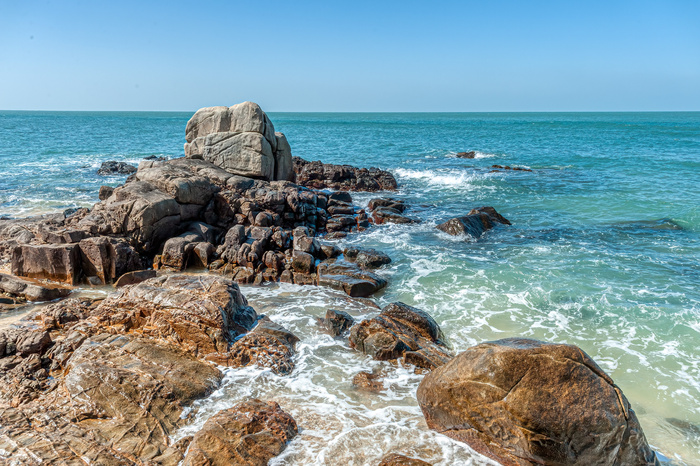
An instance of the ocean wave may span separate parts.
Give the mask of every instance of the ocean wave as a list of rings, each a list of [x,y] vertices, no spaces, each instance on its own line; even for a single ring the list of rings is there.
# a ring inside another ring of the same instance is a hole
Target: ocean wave
[[[485,176],[484,174],[477,174],[473,172],[468,172],[464,170],[452,169],[434,169],[422,170],[398,168],[393,171],[395,175],[402,179],[409,180],[416,180],[425,181],[429,184],[439,186],[458,187],[463,187],[468,186],[476,180]]]

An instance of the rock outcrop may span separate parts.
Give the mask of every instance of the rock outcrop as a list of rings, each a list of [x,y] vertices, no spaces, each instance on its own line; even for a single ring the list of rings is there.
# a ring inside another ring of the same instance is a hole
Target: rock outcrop
[[[257,104],[250,102],[244,102],[230,107],[209,107],[198,110],[187,124],[186,133],[185,156],[191,158],[198,158],[208,161],[225,170],[234,174],[271,181],[276,180],[291,180],[293,175],[291,149],[283,133],[275,133],[273,124]]]
[[[103,162],[97,172],[100,175],[106,176],[111,175],[129,175],[133,173],[137,170],[135,166],[129,164],[124,162],[112,161],[106,161],[108,162]]]
[[[298,433],[297,425],[292,417],[283,411],[277,403],[253,399],[238,404],[229,409],[221,411],[207,421],[203,427],[192,440],[182,466],[199,466],[203,465],[218,466],[234,465],[247,466],[266,466],[271,458],[280,454],[286,446]]]
[[[493,207],[481,207],[470,211],[466,216],[462,217],[453,218],[441,224],[437,225],[437,229],[454,236],[458,236],[463,235],[474,239],[478,239],[487,231],[493,228],[495,224],[511,225],[511,222],[496,212]]]
[[[370,212],[370,221],[377,225],[386,223],[405,224],[419,223],[419,221],[415,219],[406,216],[404,213],[408,206],[407,206],[403,200],[392,198],[376,198],[369,201],[368,208]]]
[[[21,279],[7,274],[0,274],[0,292],[22,302],[27,301],[37,302],[50,301],[68,296],[72,292],[70,288],[53,285],[48,285]]]
[[[575,346],[540,342],[535,340],[513,338],[480,344],[467,350],[426,376],[418,388],[417,397],[429,427],[462,442],[506,466],[618,464],[652,465],[659,463],[647,442],[634,412],[622,392],[588,355]]]
[[[406,363],[412,364],[420,368],[433,369],[448,362],[453,356],[445,343],[445,339],[440,328],[430,315],[419,309],[398,302],[387,305],[377,317],[363,321],[351,328],[349,340],[350,346],[373,357],[378,360],[393,360],[403,357]]]
[[[381,191],[385,190],[392,191],[396,190],[398,185],[392,173],[376,168],[358,168],[348,165],[325,164],[319,161],[310,162],[294,156],[293,161],[293,170],[295,174],[295,182],[300,185],[315,189],[331,189],[341,191]]]

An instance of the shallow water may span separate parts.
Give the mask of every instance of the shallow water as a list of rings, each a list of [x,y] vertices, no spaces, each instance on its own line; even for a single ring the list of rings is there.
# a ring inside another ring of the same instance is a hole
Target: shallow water
[[[382,249],[395,260],[381,272],[391,279],[388,289],[376,298],[381,305],[399,300],[431,312],[458,351],[480,342],[517,335],[579,345],[611,375],[635,408],[650,443],[676,464],[700,464],[700,212],[700,113],[583,114],[270,114],[277,129],[286,133],[294,154],[309,159],[390,169],[402,185],[397,195],[413,206],[408,214],[424,221],[418,225],[377,227],[341,242]],[[332,339],[315,328],[314,319],[330,308],[347,309],[359,319],[377,312],[349,305],[344,296],[319,288],[278,285],[243,289],[255,309],[288,327],[301,338],[296,370],[285,378],[260,369],[227,370],[226,385],[212,397],[197,404],[196,423],[180,435],[196,429],[211,414],[251,395],[277,401],[298,420],[302,433],[274,464],[368,464],[390,451],[398,451],[439,464],[486,464],[466,447],[427,430],[414,396],[420,378],[409,369],[375,362],[350,350],[344,341]],[[13,216],[95,202],[100,184],[120,184],[125,177],[101,178],[94,173],[102,160],[137,161],[147,155],[181,156],[187,114],[95,113],[0,113],[0,214]],[[492,205],[514,225],[493,230],[477,243],[452,238],[434,229],[434,224],[482,205]],[[356,372],[373,368],[386,370],[388,393],[376,395],[351,389],[351,378]],[[530,167],[534,172],[491,171],[492,164]],[[456,159],[456,151],[479,150],[476,159]],[[356,202],[366,204],[373,195],[357,194]]]

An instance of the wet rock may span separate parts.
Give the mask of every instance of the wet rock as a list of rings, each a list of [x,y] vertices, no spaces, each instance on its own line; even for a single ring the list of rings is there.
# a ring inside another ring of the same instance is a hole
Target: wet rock
[[[115,282],[114,286],[118,288],[123,286],[136,284],[157,276],[157,272],[151,269],[149,270],[140,270],[136,271],[128,272],[120,276],[116,282]]]
[[[391,198],[376,198],[370,200],[368,204],[368,209],[371,211],[384,207],[393,209],[401,213],[405,211],[407,207],[404,201],[399,199]]]
[[[466,235],[478,240],[485,232],[493,228],[496,223],[511,225],[509,221],[495,211],[494,207],[483,207],[471,210],[467,215],[463,217],[453,218],[441,224],[437,225],[438,229],[453,236]]]
[[[460,152],[456,153],[456,157],[459,158],[473,159],[475,158],[477,154],[476,151],[467,151],[465,152]]]
[[[417,398],[430,428],[468,444],[477,451],[505,465],[566,464],[577,465],[600,464],[658,464],[654,452],[650,449],[634,412],[622,392],[588,355],[575,346],[542,342],[534,340],[512,338],[481,344],[471,348],[425,377],[418,388]]]
[[[300,185],[315,189],[332,189],[340,191],[370,191],[397,190],[397,183],[393,175],[386,171],[375,168],[366,169],[353,167],[349,165],[341,165],[325,164],[319,161],[311,162],[293,156],[293,169],[295,173],[295,182]]]
[[[355,264],[337,261],[333,262],[330,261],[319,264],[317,268],[319,285],[328,287],[343,291],[353,297],[365,297],[370,295],[385,287],[388,283],[385,279],[375,273],[361,269]]]
[[[100,168],[97,170],[98,175],[106,176],[111,175],[128,175],[136,172],[137,168],[134,166],[123,162],[111,161],[107,161],[102,163]]]
[[[202,356],[213,352],[226,352],[235,338],[252,328],[256,319],[256,314],[233,281],[217,275],[187,275],[171,274],[150,279],[133,286],[122,288],[99,304],[91,316],[97,326],[108,327],[121,332],[133,332],[161,339],[183,347],[194,355]]]
[[[348,331],[350,327],[354,324],[354,319],[346,312],[338,310],[329,309],[327,310],[324,318],[318,318],[318,324],[328,332],[331,336],[336,337],[341,335]]]
[[[388,454],[381,459],[378,466],[431,466],[431,464],[421,460],[394,453],[390,453],[392,454]]]
[[[244,367],[250,365],[256,365],[262,367],[267,367],[277,374],[284,375],[291,373],[295,367],[293,359],[295,352],[294,348],[299,339],[291,332],[264,316],[257,323],[254,329],[236,341],[232,346],[229,352],[224,354],[220,353],[208,355],[207,359],[220,364],[232,367]]]
[[[11,268],[13,275],[38,279],[45,279],[67,283],[71,285],[79,284],[80,277],[80,252],[77,244],[54,244],[36,245],[24,244],[13,248]]]
[[[437,323],[425,311],[398,302],[387,305],[377,317],[363,321],[352,327],[349,339],[351,347],[367,354],[378,360],[392,360],[403,357],[406,362],[425,369],[433,369],[448,362],[453,356],[445,344],[443,335]]]
[[[309,274],[315,271],[315,261],[314,257],[310,254],[296,250],[293,252],[291,264],[292,268],[295,272],[299,272],[305,274]]]
[[[390,207],[379,207],[371,212],[371,217],[372,222],[378,225],[387,223],[404,224],[420,223],[417,220],[410,218],[402,214],[398,209]]]
[[[363,371],[353,376],[352,383],[354,387],[360,389],[372,392],[381,392],[384,390],[384,386],[381,375],[371,372]]]
[[[503,166],[499,165],[492,165],[492,167],[491,168],[495,169],[508,170],[521,171],[532,172],[532,170],[528,168],[520,167]],[[492,170],[495,171],[497,170]]]
[[[8,328],[0,331],[0,358],[18,354],[23,357],[29,356],[31,354],[43,354],[44,350],[51,344],[51,339],[48,331],[29,327],[22,327],[18,328]]]
[[[71,288],[57,286],[45,285],[4,274],[0,274],[0,292],[21,300],[32,301],[49,301],[68,296],[71,292]]]
[[[383,252],[372,249],[364,249],[352,247],[350,248],[346,248],[343,252],[345,259],[349,261],[354,262],[362,268],[369,269],[375,269],[387,264],[391,263],[391,258]]]
[[[207,421],[203,427],[192,439],[183,466],[218,465],[265,466],[274,457],[282,453],[288,442],[296,436],[298,431],[297,426],[293,418],[282,410],[277,403],[253,399],[237,404],[232,408],[221,411]]]

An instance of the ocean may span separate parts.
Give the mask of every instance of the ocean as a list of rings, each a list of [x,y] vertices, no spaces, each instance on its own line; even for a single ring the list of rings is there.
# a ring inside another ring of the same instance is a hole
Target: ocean
[[[395,195],[411,205],[408,215],[423,221],[415,225],[382,225],[340,242],[379,249],[390,255],[394,262],[380,272],[389,278],[389,287],[375,297],[380,306],[398,300],[425,310],[437,320],[456,352],[485,341],[518,336],[579,345],[614,379],[634,407],[650,444],[671,464],[700,464],[700,112],[684,113],[392,113],[352,114],[328,113],[269,113],[277,131],[285,132],[295,155],[310,160],[385,168],[395,175],[401,188]],[[193,433],[212,414],[250,396],[277,401],[300,425],[300,434],[272,464],[362,465],[374,463],[387,452],[398,452],[441,465],[491,463],[463,445],[428,430],[414,396],[421,377],[409,368],[373,361],[320,331],[313,322],[329,308],[341,308],[362,319],[373,315],[332,290],[283,284],[241,288],[255,309],[292,330],[300,339],[296,368],[290,376],[278,376],[260,368],[227,369],[224,386],[210,397],[195,404],[195,423],[176,435]],[[0,112],[0,216],[18,217],[95,204],[100,186],[122,184],[125,176],[103,177],[96,173],[102,161],[115,160],[135,163],[150,155],[182,157],[185,127],[191,113],[4,112]],[[489,231],[478,243],[455,239],[434,229],[436,224],[480,206],[493,206],[514,225]],[[375,394],[354,390],[350,380],[359,370],[384,370],[386,392]],[[365,206],[374,194],[355,194],[356,203]],[[529,168],[533,171],[492,170],[493,165]],[[456,158],[457,151],[477,151],[475,159]]]

